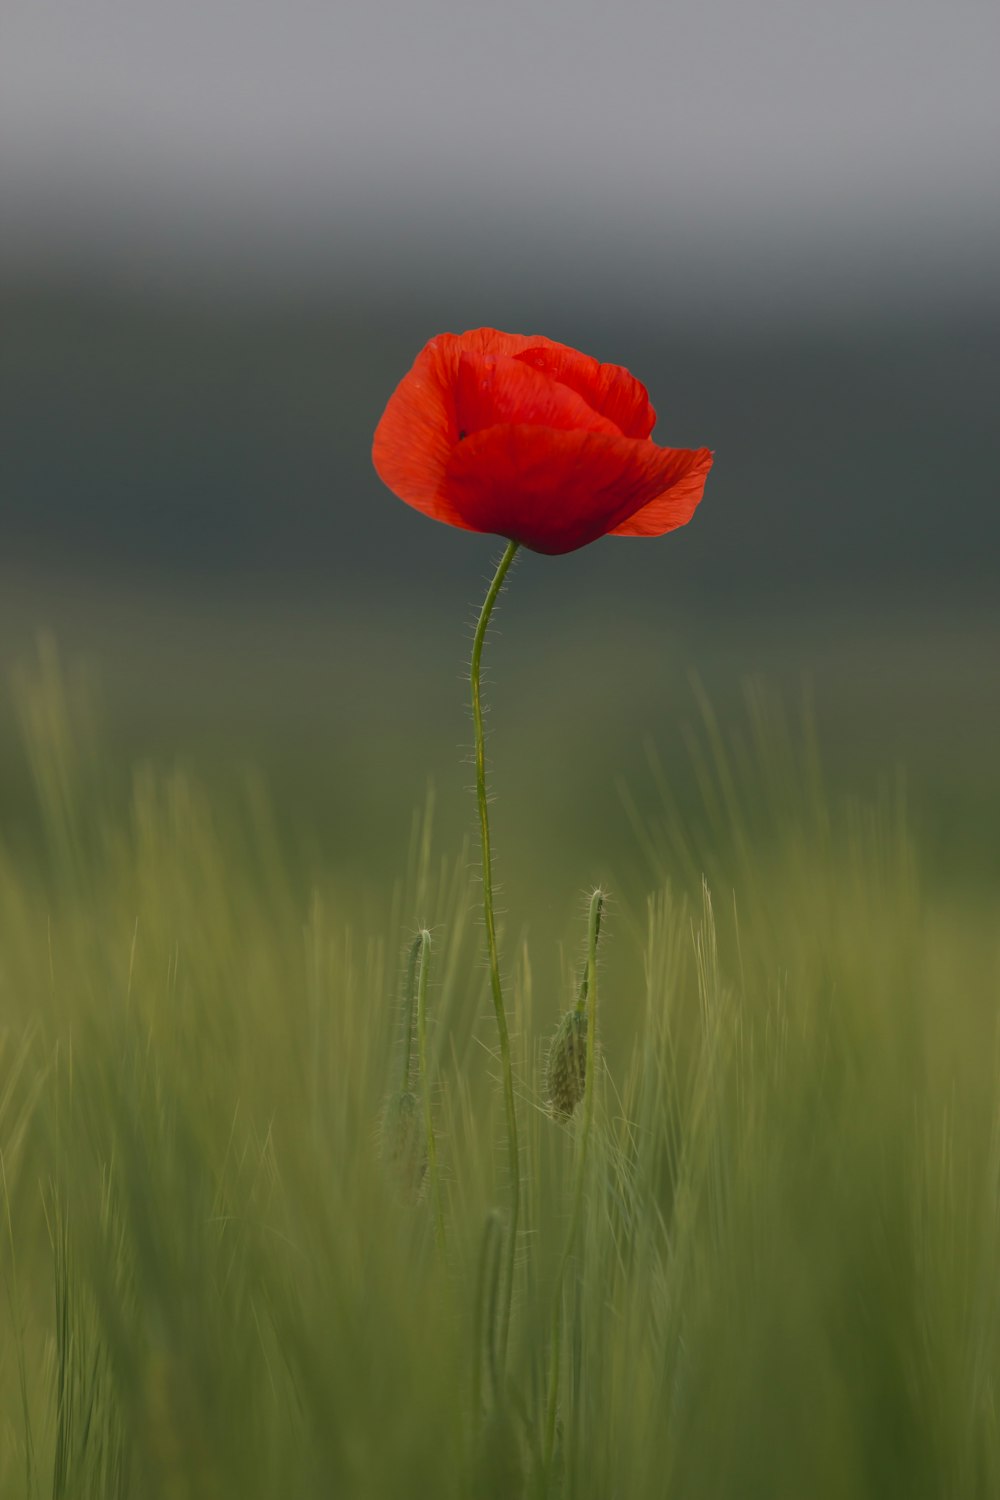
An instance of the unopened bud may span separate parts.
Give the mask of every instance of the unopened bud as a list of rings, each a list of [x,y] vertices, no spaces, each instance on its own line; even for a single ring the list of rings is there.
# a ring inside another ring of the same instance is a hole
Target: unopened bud
[[[585,1012],[574,1008],[563,1016],[550,1044],[546,1070],[546,1089],[549,1106],[554,1114],[562,1118],[569,1118],[584,1096],[586,1077],[587,1035],[587,1016]]]

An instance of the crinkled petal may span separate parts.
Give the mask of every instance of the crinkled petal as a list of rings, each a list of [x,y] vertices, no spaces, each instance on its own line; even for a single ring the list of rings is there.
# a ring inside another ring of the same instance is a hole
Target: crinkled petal
[[[622,526],[644,507],[665,500],[704,460],[704,451],[662,449],[653,443],[599,432],[561,431],[535,426],[501,425],[474,434],[455,448],[448,466],[445,488],[448,507],[468,529],[507,536],[540,553],[557,554],[573,551]],[[679,508],[688,520],[695,507],[688,498]],[[672,516],[663,530],[683,523]]]
[[[524,335],[512,334],[491,328],[479,328],[459,334],[446,333],[437,336],[434,342],[462,351],[484,354],[501,354],[513,357],[534,346],[542,345],[557,348],[565,347],[554,343],[543,335]]]
[[[657,419],[645,387],[625,368],[612,364],[606,364],[565,346],[540,341],[517,353],[516,358],[574,390],[596,411],[613,423],[627,437],[648,438]]]
[[[419,354],[412,367],[394,391],[376,428],[372,453],[374,465],[381,479],[399,498],[435,519],[459,526],[466,524],[451,509],[443,488],[449,460],[459,438],[455,401],[455,374],[460,352],[444,340],[432,340]]]
[[[444,482],[451,454],[463,435],[508,421],[557,428],[618,432],[617,428],[574,391],[513,358],[505,349],[535,346],[540,342],[484,329],[469,335],[442,334],[426,345],[389,400],[373,439],[373,463],[380,477],[395,494],[434,519],[461,526],[466,524],[450,504]]]
[[[713,455],[710,450],[702,449],[694,453],[695,460],[687,472],[662,494],[633,514],[625,521],[612,529],[611,534],[620,536],[649,537],[659,536],[688,522],[701,501],[707,477],[713,462]]]
[[[455,382],[455,409],[459,441],[483,429],[503,424],[533,425],[563,431],[596,431],[621,436],[620,428],[592,408],[584,398],[566,385],[507,355],[493,353],[483,354],[463,351],[458,358]]]
[[[609,420],[626,436],[644,438],[652,432],[656,417],[645,386],[623,367],[613,364],[603,364],[594,357],[540,335],[516,335],[489,328],[481,328],[458,335],[443,334],[435,342],[471,353],[504,355],[515,358],[575,391],[595,411]]]

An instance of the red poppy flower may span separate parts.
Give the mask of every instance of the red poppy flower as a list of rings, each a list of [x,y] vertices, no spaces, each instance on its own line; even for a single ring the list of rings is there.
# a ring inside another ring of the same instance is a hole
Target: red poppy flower
[[[711,451],[662,448],[649,439],[656,417],[643,385],[622,367],[607,364],[544,337],[512,335],[486,328],[458,335],[443,334],[427,343],[391,398],[374,434],[373,461],[379,476],[398,497],[434,519],[469,530],[502,535],[540,553],[561,555],[606,535],[657,536],[688,522],[699,502],[712,461]]]

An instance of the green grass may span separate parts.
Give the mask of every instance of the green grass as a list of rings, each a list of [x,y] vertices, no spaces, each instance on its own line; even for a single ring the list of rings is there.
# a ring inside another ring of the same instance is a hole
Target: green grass
[[[468,849],[436,850],[429,814],[415,821],[408,855],[374,895],[298,856],[258,779],[207,789],[192,772],[138,766],[126,785],[50,654],[15,693],[35,807],[0,851],[0,1496],[107,1497],[619,1497],[991,1497],[1000,1493],[997,1381],[1000,1376],[1000,1097],[996,1025],[1000,972],[996,887],[943,881],[911,827],[898,783],[867,806],[828,791],[815,746],[758,697],[721,729],[706,703],[690,749],[698,798],[682,797],[665,771],[655,798],[629,790],[624,807],[647,875],[612,886],[601,940],[597,1010],[600,1039],[588,1152],[580,1157],[581,1108],[567,1125],[545,1109],[546,1042],[579,994],[588,892],[574,924],[500,934],[514,1049],[525,1188],[508,1368],[499,1368],[496,1327],[507,1193],[504,1121],[475,876]],[[425,1065],[414,1046],[407,1081],[433,1126],[436,1172],[386,1145],[386,1105],[401,1088],[408,959],[419,930],[428,929]],[[536,849],[538,888],[561,862]]]

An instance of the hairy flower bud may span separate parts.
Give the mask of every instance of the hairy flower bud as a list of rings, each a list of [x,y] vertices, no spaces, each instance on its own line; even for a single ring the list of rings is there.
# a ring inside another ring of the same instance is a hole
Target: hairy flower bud
[[[562,1118],[569,1118],[584,1096],[586,1075],[587,1031],[587,1016],[585,1012],[574,1008],[563,1016],[550,1044],[546,1068],[546,1091],[548,1103],[553,1113]]]

